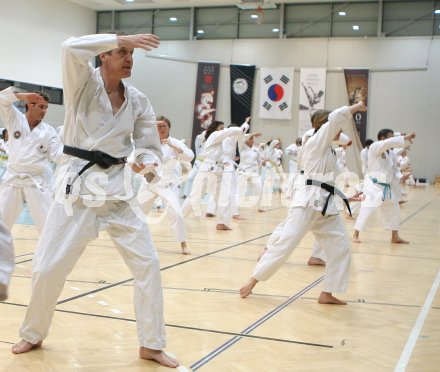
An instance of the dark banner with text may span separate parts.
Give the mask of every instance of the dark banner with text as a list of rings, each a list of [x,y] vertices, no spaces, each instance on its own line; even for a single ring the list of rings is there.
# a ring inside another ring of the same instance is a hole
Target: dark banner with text
[[[251,116],[252,103],[255,69],[257,68],[253,65],[230,65],[231,103],[231,125],[241,125],[247,117]]]
[[[205,130],[214,121],[215,117],[216,105],[218,90],[220,67],[220,63],[213,63],[199,62],[198,67],[195,99],[194,112],[193,126],[191,146],[194,150],[194,143],[196,136]]]
[[[369,69],[344,69],[344,73],[349,101],[349,105],[353,105],[361,101],[368,107],[368,91]],[[363,145],[365,144],[367,127],[367,112],[355,112],[353,116],[357,131],[362,144]]]

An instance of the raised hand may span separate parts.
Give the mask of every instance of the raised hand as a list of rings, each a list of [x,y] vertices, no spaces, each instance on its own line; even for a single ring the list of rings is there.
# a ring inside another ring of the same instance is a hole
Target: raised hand
[[[159,37],[153,34],[137,34],[133,35],[121,35],[117,36],[118,43],[119,47],[134,48],[139,48],[148,51],[158,47],[160,43]]]
[[[31,92],[29,93],[15,93],[15,94],[18,99],[19,100],[24,101],[30,104],[42,104],[40,103],[46,104],[46,102],[45,100],[40,94]]]

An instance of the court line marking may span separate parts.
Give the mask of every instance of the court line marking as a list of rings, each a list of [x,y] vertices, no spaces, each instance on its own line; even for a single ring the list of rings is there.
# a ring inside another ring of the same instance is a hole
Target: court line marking
[[[185,326],[174,324],[165,323],[166,327],[183,329],[224,335],[237,336],[244,338],[278,342],[296,344],[308,346],[318,347],[325,348],[333,348],[333,346],[331,345],[293,340],[277,338],[262,336],[251,335],[243,333],[232,332],[210,329],[197,327]],[[56,312],[101,318],[102,319],[109,319],[130,322],[135,323],[137,319],[118,317],[112,316],[99,314],[87,313],[69,310],[59,309],[55,309]],[[26,305],[8,302],[4,302],[4,304],[13,306],[26,307]],[[5,343],[14,344],[13,342],[4,341]]]
[[[404,219],[400,222],[400,226],[407,222],[410,219],[415,215],[422,211],[424,209],[431,204],[432,200],[429,202],[428,202],[424,205],[418,209],[410,215]]]
[[[255,240],[264,237],[271,235],[271,232],[258,237],[250,239],[246,241],[229,246],[198,256],[173,264],[164,267],[159,270],[164,271],[187,263],[195,261],[214,254],[230,249]],[[90,294],[92,294],[123,284],[127,283],[133,280],[135,278],[130,278],[112,284],[107,286],[90,291],[57,302],[57,306],[58,305],[80,298],[84,297]]]
[[[306,293],[324,280],[324,276],[322,276],[316,280],[300,291],[295,294],[261,318],[248,327],[239,333],[248,334],[267,321],[293,302],[300,298],[302,294]],[[215,349],[204,357],[193,364],[190,367],[194,372],[229,348],[242,339],[242,336],[236,336]]]
[[[396,372],[404,372],[411,358],[411,356],[416,344],[425,321],[437,291],[440,284],[440,270],[439,270],[434,281],[430,290],[425,300],[424,304],[414,325],[406,344],[398,361],[394,370]]]

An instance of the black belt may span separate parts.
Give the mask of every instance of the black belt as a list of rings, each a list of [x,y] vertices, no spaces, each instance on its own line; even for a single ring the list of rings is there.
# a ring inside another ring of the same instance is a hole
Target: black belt
[[[321,213],[324,217],[326,212],[331,195],[332,196],[336,195],[340,196],[343,200],[349,212],[350,216],[352,216],[352,214],[349,202],[347,198],[344,193],[334,186],[333,186],[321,181],[311,179],[307,179],[306,181],[306,185],[312,185],[320,187],[328,192],[329,192],[329,194],[327,198],[323,209]]]
[[[74,178],[70,183],[66,185],[66,194],[70,194],[72,185],[76,180],[79,176],[92,166],[96,164],[102,168],[106,169],[113,165],[122,164],[126,163],[127,159],[125,158],[115,158],[103,152],[97,150],[91,151],[81,149],[64,145],[63,153],[69,155],[77,157],[89,161],[77,174]]]

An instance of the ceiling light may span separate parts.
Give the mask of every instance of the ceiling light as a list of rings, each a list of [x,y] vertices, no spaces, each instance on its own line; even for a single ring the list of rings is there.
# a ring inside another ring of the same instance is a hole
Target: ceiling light
[[[136,0],[124,0],[127,2],[134,2]]]
[[[259,16],[255,14],[252,14],[250,17],[253,19],[258,19]]]
[[[337,14],[339,14],[339,16],[346,16],[346,12],[345,11],[341,11]]]
[[[274,33],[279,32],[279,29],[277,28],[275,28],[272,30]]]
[[[200,29],[196,31],[198,32],[196,33],[200,34],[204,34],[204,30]]]
[[[359,26],[357,25],[353,25],[352,29],[353,27],[353,31],[354,29],[355,31],[359,30]]]
[[[440,9],[437,9],[433,12],[436,14],[440,14]]]
[[[168,19],[172,22],[176,22],[177,20],[177,18],[175,17],[171,17]]]

